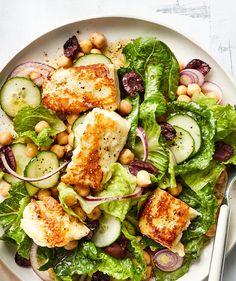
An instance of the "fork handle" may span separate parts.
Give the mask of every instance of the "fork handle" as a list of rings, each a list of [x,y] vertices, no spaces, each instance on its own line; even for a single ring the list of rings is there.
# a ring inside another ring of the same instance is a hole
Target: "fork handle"
[[[212,255],[208,281],[221,281],[223,276],[224,263],[225,259],[226,244],[228,229],[229,216],[230,210],[228,205],[224,204],[220,207],[219,214],[217,225],[216,233]]]

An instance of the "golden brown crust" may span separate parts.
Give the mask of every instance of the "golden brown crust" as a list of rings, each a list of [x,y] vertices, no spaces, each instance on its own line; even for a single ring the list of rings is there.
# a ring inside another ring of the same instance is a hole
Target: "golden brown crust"
[[[78,114],[80,113],[96,107],[109,110],[113,110],[117,109],[117,97],[118,93],[116,88],[115,79],[110,77],[109,69],[103,64],[97,64],[85,66],[73,67],[65,69],[60,68],[51,73],[43,87],[42,101],[45,106],[55,111],[63,112],[69,114]]]
[[[81,137],[79,141],[80,147],[79,153],[73,156],[73,164],[68,167],[67,172],[61,179],[65,184],[78,184],[82,186],[88,186],[94,189],[98,189],[101,187],[101,183],[103,179],[103,172],[100,163],[99,165],[102,153],[101,149],[106,133],[110,131],[116,130],[117,124],[116,122],[102,114],[96,114],[96,119],[94,125],[88,124],[85,131]]]
[[[180,200],[174,197],[167,192],[157,188],[147,203],[141,215],[139,223],[141,233],[156,241],[162,245],[168,248],[172,248],[175,244],[176,240],[181,234],[184,229],[188,226],[189,222],[189,206]]]

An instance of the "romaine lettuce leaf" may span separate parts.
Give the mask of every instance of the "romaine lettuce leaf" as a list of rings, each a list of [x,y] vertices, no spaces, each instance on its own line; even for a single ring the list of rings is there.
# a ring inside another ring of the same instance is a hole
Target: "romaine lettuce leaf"
[[[18,111],[18,112],[13,121],[15,131],[18,133],[22,133],[28,131],[34,131],[34,128],[37,123],[43,120],[47,122],[50,126],[53,129],[57,131],[57,133],[64,131],[66,128],[65,124],[53,113],[47,109],[42,106],[33,107],[27,106]]]
[[[9,197],[4,200],[4,201],[0,203],[0,225],[4,228],[4,233],[1,238],[1,240],[9,241],[17,245],[17,250],[20,255],[25,258],[29,258],[29,253],[31,245],[31,240],[20,227],[20,222],[22,217],[23,211],[30,201],[30,197],[23,183],[19,182],[12,185],[9,193]]]
[[[189,188],[185,187],[182,193],[180,194],[179,199],[183,201],[190,206],[200,213],[200,216],[193,220],[188,228],[183,235],[182,241],[190,241],[191,239],[199,237],[207,232],[208,230],[215,222],[217,207],[217,201],[216,197],[213,191],[215,186],[211,183],[207,183],[206,185],[196,192]]]
[[[127,137],[126,147],[127,147],[132,150],[134,149],[135,145],[135,141],[137,133],[138,122],[139,118],[139,108],[140,98],[138,92],[134,98],[128,97],[125,99],[127,100],[131,103],[132,107],[132,111],[131,112],[126,118],[130,123],[131,127],[129,131],[128,138]]]
[[[190,159],[181,164],[177,165],[175,169],[176,174],[183,174],[191,171],[200,169],[201,170],[205,169],[209,164],[212,158],[214,151],[214,146],[213,139],[215,135],[215,119],[212,111],[208,109],[206,105],[200,105],[193,102],[188,103],[182,102],[172,102],[167,105],[168,110],[168,114],[171,115],[177,113],[183,114],[187,114],[194,117],[200,127],[202,136],[202,143],[199,152]]]
[[[135,40],[128,44],[123,48],[123,52],[125,56],[126,60],[126,65],[120,69],[121,75],[132,70],[140,74],[145,83],[145,72],[148,65],[162,65],[163,69],[163,74],[161,78],[160,85],[160,91],[170,99],[174,100],[176,96],[175,94],[179,80],[179,66],[177,61],[174,55],[171,51],[167,45],[153,37],[143,37]]]
[[[54,141],[53,136],[55,136],[58,132],[57,130],[50,128],[45,128],[38,134],[34,131],[26,131],[18,135],[20,136],[15,140],[18,142],[23,138],[23,141],[25,138],[29,138],[38,146],[47,146],[51,145]]]
[[[111,167],[111,177],[107,183],[103,186],[103,190],[96,195],[99,197],[123,196],[131,194],[135,190],[136,186],[136,177],[128,173],[124,167],[118,163],[114,163]],[[116,200],[100,204],[100,209],[107,213],[116,217],[123,221],[130,207],[131,200],[123,200],[121,201]]]
[[[182,177],[185,182],[192,190],[196,192],[200,190],[209,183],[215,185],[216,182],[218,178],[225,168],[225,164],[219,163],[215,161],[211,161],[211,162],[207,168],[203,170],[192,171],[192,172],[182,175]]]

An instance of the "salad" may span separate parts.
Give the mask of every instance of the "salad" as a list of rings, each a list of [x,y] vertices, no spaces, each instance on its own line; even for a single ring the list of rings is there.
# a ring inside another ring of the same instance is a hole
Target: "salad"
[[[79,280],[103,281],[128,280],[138,281],[147,280],[176,280],[187,273],[192,263],[198,259],[202,250],[215,234],[217,214],[227,182],[227,175],[231,165],[236,165],[236,108],[229,104],[223,106],[223,91],[217,83],[208,80],[207,75],[212,68],[205,62],[196,57],[186,65],[178,62],[174,54],[167,45],[156,38],[146,37],[112,43],[108,43],[104,35],[96,31],[88,40],[79,41],[75,35],[69,38],[64,45],[64,53],[53,66],[38,62],[26,62],[14,68],[0,90],[0,192],[4,199],[0,204],[0,224],[4,232],[1,239],[16,246],[15,262],[20,266],[31,267],[43,281],[60,280],[66,281]]]

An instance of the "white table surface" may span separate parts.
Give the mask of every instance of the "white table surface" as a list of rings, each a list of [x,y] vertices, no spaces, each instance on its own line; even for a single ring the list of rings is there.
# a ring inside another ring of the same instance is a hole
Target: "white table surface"
[[[54,28],[67,23],[76,21],[88,17],[107,15],[127,15],[144,17],[160,21],[176,28],[180,31],[191,37],[198,42],[213,54],[229,73],[236,79],[236,35],[235,31],[236,23],[236,2],[233,0],[136,0],[121,0],[117,1],[107,0],[36,0],[0,0],[0,70],[20,50],[37,37]],[[225,272],[223,279],[225,281],[232,281],[236,279],[236,246],[226,259]]]

